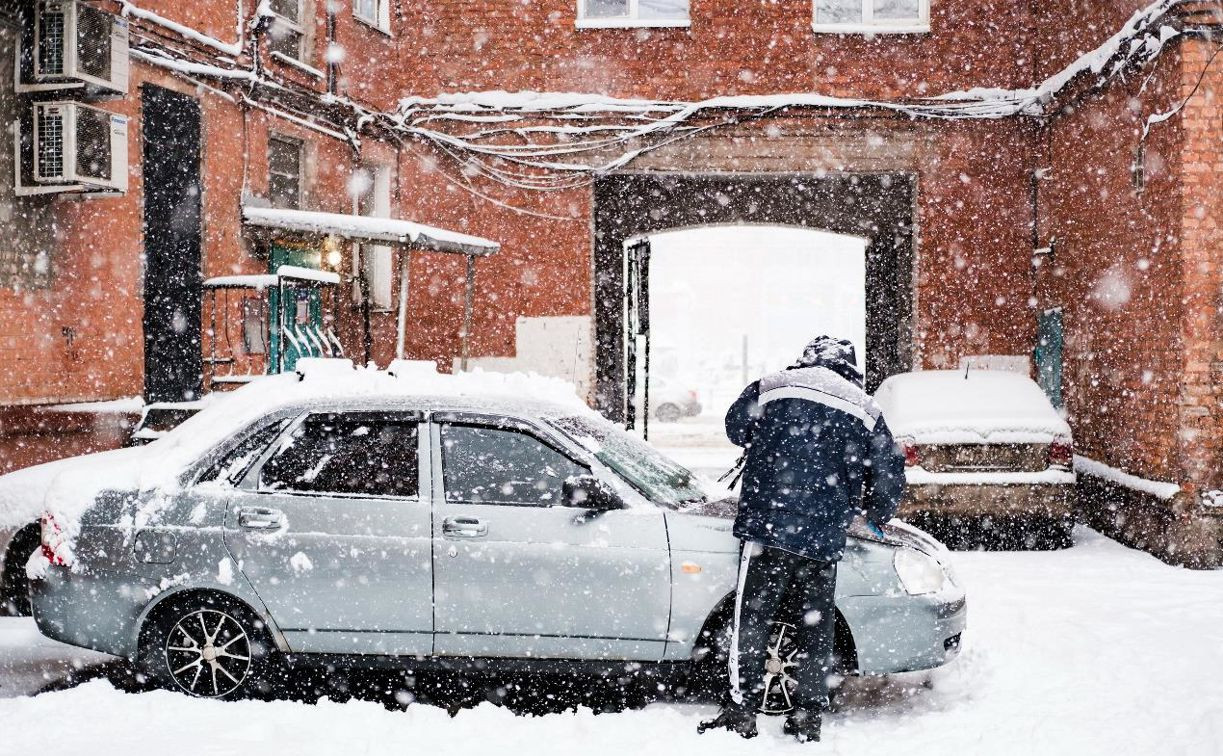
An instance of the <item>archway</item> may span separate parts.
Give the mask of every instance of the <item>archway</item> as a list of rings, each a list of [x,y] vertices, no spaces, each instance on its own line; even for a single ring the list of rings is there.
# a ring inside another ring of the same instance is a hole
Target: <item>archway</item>
[[[911,368],[915,178],[909,174],[678,174],[646,173],[608,175],[597,180],[594,187],[594,300],[596,336],[600,358],[596,367],[596,400],[600,411],[617,422],[627,419],[629,373],[626,369],[626,319],[633,320],[633,309],[626,306],[626,274],[633,270],[627,263],[625,241],[668,230],[701,226],[759,224],[808,228],[865,238],[866,372],[868,390],[873,390],[887,376]]]

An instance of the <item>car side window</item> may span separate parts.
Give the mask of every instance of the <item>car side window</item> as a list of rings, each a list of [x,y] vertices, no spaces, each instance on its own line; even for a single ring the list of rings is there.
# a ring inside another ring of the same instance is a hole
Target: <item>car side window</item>
[[[441,429],[445,497],[447,502],[457,502],[530,506],[554,506],[563,504],[562,487],[567,478],[589,473],[588,469],[529,434],[516,430],[461,424],[445,424]]]
[[[406,497],[418,496],[419,490],[418,438],[418,420],[367,414],[316,414],[308,417],[289,434],[261,468],[259,490],[352,495]]]
[[[236,486],[249,468],[280,433],[288,421],[280,420],[257,429],[223,455],[197,479],[197,483],[220,482]]]

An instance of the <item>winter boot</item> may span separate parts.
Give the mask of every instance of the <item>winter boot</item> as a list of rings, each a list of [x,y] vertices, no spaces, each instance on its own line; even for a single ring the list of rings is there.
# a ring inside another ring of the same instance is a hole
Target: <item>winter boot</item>
[[[783,727],[783,732],[793,737],[800,743],[811,742],[819,742],[821,737],[822,716],[818,710],[812,710],[797,708],[788,715]]]
[[[739,704],[729,703],[724,705],[716,718],[701,722],[698,726],[698,734],[714,729],[724,729],[735,733],[746,739],[754,738],[758,734],[756,722],[756,712],[752,709]]]

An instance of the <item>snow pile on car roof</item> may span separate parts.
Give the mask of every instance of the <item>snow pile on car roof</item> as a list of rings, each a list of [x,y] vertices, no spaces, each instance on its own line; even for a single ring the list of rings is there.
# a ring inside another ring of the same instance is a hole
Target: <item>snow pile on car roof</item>
[[[883,382],[875,397],[893,434],[898,437],[912,437],[926,443],[1047,443],[1057,436],[1071,436],[1070,428],[1054,409],[1041,389],[1028,377],[1018,373],[984,370],[926,371],[895,375]]]
[[[103,490],[174,491],[187,467],[239,430],[269,413],[298,404],[340,402],[363,398],[451,398],[495,403],[497,409],[527,411],[553,409],[575,414],[593,413],[567,381],[530,374],[472,373],[445,375],[416,370],[396,373],[354,366],[348,360],[313,360],[302,364],[303,372],[264,377],[227,394],[213,394],[206,407],[174,429],[146,446],[66,459],[21,470],[0,477],[0,527],[21,527],[49,513],[71,539],[80,517]]]

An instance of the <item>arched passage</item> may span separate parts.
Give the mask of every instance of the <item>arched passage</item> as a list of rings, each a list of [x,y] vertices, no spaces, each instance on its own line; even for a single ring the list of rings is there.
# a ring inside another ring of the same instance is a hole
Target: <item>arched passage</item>
[[[865,267],[867,352],[865,361],[868,389],[873,390],[886,376],[909,369],[911,361],[915,180],[910,174],[642,174],[616,174],[598,179],[594,187],[594,295],[596,336],[600,358],[596,367],[596,401],[601,412],[616,420],[625,419],[626,375],[624,355],[625,333],[625,241],[632,237],[695,226],[757,224],[804,227],[866,238]]]

